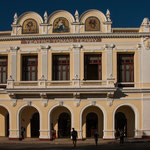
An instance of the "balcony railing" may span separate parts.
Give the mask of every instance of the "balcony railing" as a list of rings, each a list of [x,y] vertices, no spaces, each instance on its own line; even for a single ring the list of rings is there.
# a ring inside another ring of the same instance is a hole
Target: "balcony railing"
[[[20,81],[8,80],[7,83],[7,87],[8,89],[12,88],[10,89],[21,88],[71,88],[76,87],[80,88],[89,87],[115,87],[114,84],[114,80],[71,80],[51,81],[44,80],[32,81]]]

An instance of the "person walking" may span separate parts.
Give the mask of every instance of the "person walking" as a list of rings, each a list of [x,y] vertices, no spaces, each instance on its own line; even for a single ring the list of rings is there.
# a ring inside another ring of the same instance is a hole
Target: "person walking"
[[[24,127],[21,127],[21,139],[23,140],[24,139],[25,129]]]
[[[120,132],[120,144],[123,144],[124,142],[124,131],[122,129]]]
[[[98,139],[99,135],[97,131],[96,131],[94,135],[95,143],[97,147],[98,141]]]
[[[72,133],[71,134],[74,147],[76,147],[77,135],[78,137],[77,132],[73,127],[72,129]]]

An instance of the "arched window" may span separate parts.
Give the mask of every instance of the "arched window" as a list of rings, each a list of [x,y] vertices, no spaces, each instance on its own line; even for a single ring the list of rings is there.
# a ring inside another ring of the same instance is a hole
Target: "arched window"
[[[54,33],[58,33],[69,32],[69,23],[67,19],[63,17],[58,17],[60,18],[55,19],[53,25],[53,31]]]
[[[24,21],[22,29],[22,33],[25,34],[33,34],[38,33],[38,27],[37,22],[33,19],[28,19]]]
[[[100,31],[100,22],[98,18],[96,17],[90,16],[92,17],[88,17],[85,22],[85,31]]]

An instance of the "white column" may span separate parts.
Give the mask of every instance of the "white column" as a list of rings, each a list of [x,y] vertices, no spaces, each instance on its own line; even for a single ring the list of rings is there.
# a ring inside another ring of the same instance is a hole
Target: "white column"
[[[80,79],[80,51],[82,46],[80,44],[76,44],[74,45],[73,46],[73,65],[74,63],[73,70],[73,78],[76,79]]]
[[[107,71],[107,79],[112,78],[113,72],[113,48],[116,46],[113,44],[106,44],[105,47],[106,53],[106,57]]]
[[[19,47],[10,47],[10,51],[11,63],[11,75],[15,82],[17,79],[17,52],[19,49]]]
[[[48,77],[48,51],[50,48],[49,44],[48,46],[41,46],[41,50],[42,64],[42,75],[47,81]]]

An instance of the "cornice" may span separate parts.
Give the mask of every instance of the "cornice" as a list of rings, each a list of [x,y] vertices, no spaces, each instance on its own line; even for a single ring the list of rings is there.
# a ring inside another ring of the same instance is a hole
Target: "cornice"
[[[63,38],[61,39],[68,38],[137,38],[146,37],[150,37],[150,33],[80,33],[76,34],[77,33],[73,34],[55,34],[39,35],[27,35],[11,36],[6,36],[0,37],[0,41],[9,41],[22,40],[39,39],[44,39],[51,38],[49,39],[58,38]]]

